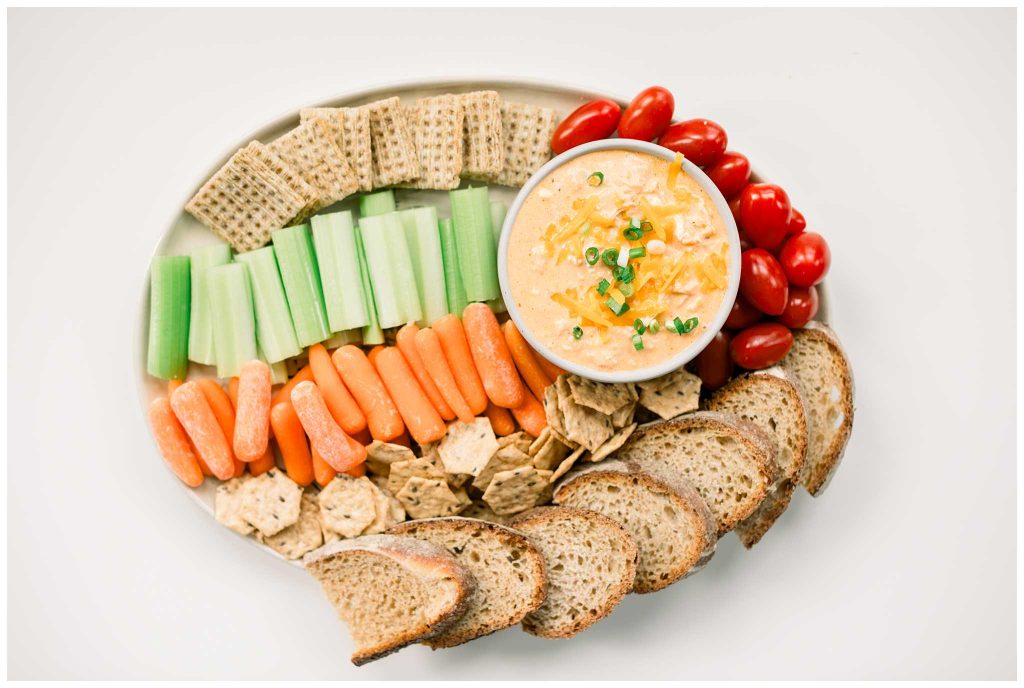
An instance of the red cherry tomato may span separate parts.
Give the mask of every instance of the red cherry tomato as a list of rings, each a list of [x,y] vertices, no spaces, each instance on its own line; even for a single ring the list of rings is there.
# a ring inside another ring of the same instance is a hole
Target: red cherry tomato
[[[797,234],[803,232],[806,228],[806,221],[801,212],[794,208],[793,208],[787,224],[786,236]]]
[[[742,190],[740,205],[740,214],[741,224],[748,237],[758,247],[774,251],[780,246],[786,235],[791,209],[790,202],[786,193],[782,188],[772,184],[750,184]]]
[[[553,153],[558,154],[582,144],[611,137],[618,125],[621,109],[613,100],[600,99],[587,102],[575,110],[560,123],[553,135],[551,145]]]
[[[715,163],[703,170],[719,189],[725,198],[730,199],[738,195],[748,183],[750,176],[750,165],[748,160],[743,154],[727,151],[722,154]]]
[[[819,302],[817,291],[815,287],[801,287],[791,286],[786,306],[782,313],[777,317],[776,321],[792,329],[801,328],[814,318],[818,310]]]
[[[710,391],[716,389],[727,383],[733,373],[733,363],[729,349],[729,337],[726,333],[719,331],[707,346],[695,359],[695,372],[701,379],[703,386]]]
[[[704,119],[694,119],[671,124],[659,138],[658,143],[666,148],[683,154],[688,160],[701,167],[714,164],[724,153],[727,145],[727,136],[725,130],[715,122]]]
[[[791,284],[803,287],[808,287],[819,283],[823,280],[829,269],[831,260],[829,247],[825,240],[820,234],[811,232],[802,232],[788,239],[779,254],[779,261],[786,277]]]
[[[739,208],[740,198],[736,197],[729,201],[729,207],[738,228],[740,223],[739,214]]]
[[[738,295],[735,301],[728,317],[725,322],[725,327],[731,330],[741,330],[761,320],[764,314],[753,306],[742,297]]]
[[[667,128],[671,120],[674,109],[674,98],[668,90],[659,86],[654,86],[641,91],[633,100],[623,113],[618,125],[619,137],[650,141],[660,136]]]
[[[776,258],[764,249],[756,248],[742,252],[740,293],[752,305],[767,315],[780,315],[785,308],[788,297],[788,286],[785,273]]]
[[[752,326],[736,334],[730,342],[730,352],[734,362],[744,368],[754,370],[772,367],[786,356],[793,344],[793,335],[786,326],[776,323],[760,323]]]

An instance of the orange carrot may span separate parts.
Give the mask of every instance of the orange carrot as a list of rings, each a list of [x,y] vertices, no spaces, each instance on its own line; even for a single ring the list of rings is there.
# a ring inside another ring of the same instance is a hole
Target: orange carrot
[[[202,378],[197,381],[213,412],[228,442],[231,453],[234,468],[233,477],[238,477],[244,473],[244,464],[234,453],[232,445],[235,423],[235,410],[227,394],[217,381],[211,378]]]
[[[175,415],[192,441],[198,453],[217,478],[226,480],[234,476],[235,468],[231,449],[225,435],[211,406],[198,382],[190,381],[178,387],[171,396],[170,403]]]
[[[491,308],[482,303],[471,303],[463,311],[463,321],[467,339],[472,357],[489,399],[496,405],[505,408],[519,407],[524,401],[524,388],[499,324]]]
[[[410,437],[407,429],[403,430],[402,434],[392,440],[391,439],[391,443],[403,446],[408,448],[412,448],[412,441]]]
[[[353,435],[353,439],[354,439],[365,446],[367,446],[374,440],[368,429],[365,429]]]
[[[396,344],[412,370],[424,392],[442,418],[447,421],[455,420],[456,414],[446,401],[427,371],[417,350],[415,342],[415,337],[420,328],[414,323],[408,323],[399,330],[396,336]]]
[[[227,392],[233,406],[237,409],[238,397],[239,378],[237,376],[230,378],[227,390]]]
[[[507,345],[517,369],[532,393],[537,398],[543,398],[545,389],[553,382],[542,369],[533,351],[511,319],[503,324],[503,331]]]
[[[417,332],[415,336],[415,342],[417,351],[425,368],[445,400],[454,411],[459,420],[468,423],[472,422],[475,416],[459,389],[450,366],[445,356],[437,333],[429,327]]]
[[[310,365],[306,365],[295,374],[274,396],[272,400],[272,406],[281,402],[290,400],[291,391],[295,386],[301,382],[313,379],[312,369]]]
[[[271,371],[267,364],[258,360],[251,360],[242,365],[240,374],[237,395],[238,399],[233,440],[233,447],[237,458],[245,463],[261,459],[266,452],[269,440],[269,420],[272,392]]]
[[[311,447],[311,456],[314,475],[314,479],[319,487],[323,488],[335,478],[337,471],[329,465],[317,451],[314,447]]]
[[[345,432],[350,435],[357,433],[366,427],[366,419],[356,402],[343,383],[326,349],[322,344],[315,344],[309,348],[309,361],[314,381],[321,392],[332,417]]]
[[[276,467],[274,451],[272,443],[268,443],[267,449],[263,456],[255,461],[246,464],[251,475],[258,476],[266,472],[271,469]]]
[[[333,353],[332,360],[344,383],[365,415],[370,433],[373,438],[382,441],[389,441],[400,435],[404,428],[401,416],[375,369],[361,349],[353,345],[341,346]]]
[[[274,435],[282,455],[285,472],[293,481],[302,486],[308,486],[313,480],[313,469],[309,446],[307,442],[305,432],[297,414],[289,401],[283,401],[272,406],[271,413],[271,421],[274,431]]]
[[[168,397],[179,387],[183,384],[183,380],[170,379],[167,383],[167,393]]]
[[[521,427],[528,433],[537,438],[547,425],[547,421],[545,411],[543,405],[532,394],[527,393],[525,402],[519,407],[511,410],[512,414]]]
[[[449,314],[434,322],[432,328],[437,334],[446,358],[462,395],[474,416],[482,414],[487,406],[487,395],[473,360],[462,323],[457,316]]]
[[[375,366],[391,397],[395,403],[412,438],[418,443],[434,442],[440,439],[446,434],[447,428],[443,420],[419,385],[414,374],[400,351],[394,347],[387,347],[378,353]]]
[[[566,372],[558,366],[552,363],[539,354],[536,350],[531,350],[538,364],[548,378],[549,378],[553,381],[559,376],[565,374]]]
[[[189,446],[196,458],[203,476],[212,476],[213,473],[199,454],[191,440],[191,439],[186,436]],[[173,392],[173,391],[182,385],[184,380],[168,380],[168,399]]]
[[[515,422],[509,411],[490,402],[485,411],[486,416],[490,420],[493,431],[498,436],[503,436],[511,434],[515,431]]]
[[[339,472],[344,472],[356,464],[365,461],[367,453],[366,448],[354,440],[335,422],[328,409],[322,394],[314,382],[306,381],[299,384],[292,390],[291,403],[312,445],[330,466]]]
[[[358,464],[345,472],[345,475],[358,478],[366,475],[366,463],[364,462],[359,464]]]
[[[376,367],[376,359],[379,354],[385,347],[382,345],[377,345],[370,349],[371,350],[367,353],[367,357],[373,367]]]
[[[161,396],[150,403],[148,415],[152,430],[161,453],[169,468],[188,486],[197,487],[203,483],[203,475],[196,456],[189,443],[188,437],[175,415],[167,398]]]

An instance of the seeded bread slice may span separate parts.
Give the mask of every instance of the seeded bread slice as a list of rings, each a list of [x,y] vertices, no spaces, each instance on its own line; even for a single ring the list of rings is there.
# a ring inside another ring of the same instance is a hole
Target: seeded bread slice
[[[446,630],[465,613],[476,588],[474,577],[442,547],[410,537],[387,535],[374,535],[333,542],[304,556],[305,567],[319,582],[338,615],[347,625],[357,647],[350,660],[358,666],[383,657],[412,643],[428,639]]]
[[[854,382],[849,362],[835,333],[829,327],[817,322],[811,322],[803,329],[794,331],[794,345],[782,363],[783,368],[794,375],[798,381],[807,404],[809,417],[809,443],[806,464],[799,481],[811,495],[818,496],[823,492],[842,459],[852,428],[854,412]]]
[[[724,535],[738,523],[752,514],[769,493],[778,475],[772,440],[753,424],[732,415],[709,411],[699,411],[667,421],[652,423],[638,427],[627,442],[614,456],[622,460],[634,461],[645,470],[654,470],[688,480],[698,491],[717,521],[719,536]]]
[[[755,424],[771,438],[780,470],[780,480],[754,513],[738,524],[735,531],[744,546],[749,548],[756,544],[788,506],[793,493],[793,485],[799,478],[805,459],[808,441],[807,412],[800,390],[794,378],[782,368],[775,367],[736,378],[715,392],[704,404],[707,409],[736,415]]]
[[[637,547],[633,537],[614,520],[594,511],[562,506],[547,506],[534,508],[515,517],[509,525],[527,536],[544,556],[548,585],[546,598],[541,607],[527,615],[522,622],[524,630],[534,635],[547,638],[567,638],[575,635],[608,615],[632,587],[636,573]]]
[[[471,597],[466,614],[443,633],[424,641],[432,648],[452,647],[518,623],[543,603],[547,587],[543,557],[540,552],[524,535],[504,526],[479,520],[455,517],[442,517],[410,521],[394,527],[388,532],[418,538],[445,548],[472,573],[477,583],[477,590]]]
[[[636,542],[638,555],[633,591],[640,593],[653,592],[662,589],[702,567],[712,557],[716,540],[716,521],[696,490],[685,481],[642,469],[636,463],[611,460],[570,473],[556,488],[554,500],[557,504],[596,511],[620,523]]]

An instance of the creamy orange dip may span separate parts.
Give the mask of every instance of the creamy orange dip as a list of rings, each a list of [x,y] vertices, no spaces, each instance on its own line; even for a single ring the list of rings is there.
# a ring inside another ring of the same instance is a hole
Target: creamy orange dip
[[[722,303],[729,279],[728,242],[725,225],[710,196],[681,167],[681,155],[673,162],[645,153],[621,150],[591,152],[569,161],[545,177],[526,198],[510,231],[507,260],[510,291],[527,329],[541,344],[570,361],[600,371],[629,370],[650,367],[687,349],[710,325]]]

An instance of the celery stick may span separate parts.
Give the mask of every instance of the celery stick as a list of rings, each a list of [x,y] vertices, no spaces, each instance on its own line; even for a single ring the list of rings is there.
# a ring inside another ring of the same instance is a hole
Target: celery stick
[[[190,258],[186,256],[158,256],[153,259],[150,271],[150,316],[147,361],[147,370],[149,374],[162,379],[184,379],[188,368],[189,317],[190,305]]]
[[[445,275],[446,300],[448,305],[449,312],[460,316],[468,304],[458,264],[458,259],[455,235],[451,219],[445,218],[438,220],[439,231]]]
[[[360,230],[356,227],[355,236],[359,266],[360,278],[365,309],[370,323],[361,329],[362,343],[370,345],[384,344],[383,333],[378,321],[373,290],[371,284]]]
[[[303,347],[325,340],[330,336],[321,284],[308,223],[277,230],[272,233],[272,239],[297,338],[298,344]]]
[[[487,302],[487,305],[497,314],[503,313],[507,312],[507,308],[503,299],[500,295],[495,299],[491,300]]]
[[[243,364],[257,358],[256,331],[254,310],[247,266],[242,263],[233,263],[208,269],[207,285],[210,304],[216,353],[218,377],[227,378],[238,375]]]
[[[455,232],[459,267],[467,297],[471,301],[489,301],[500,295],[497,274],[496,253],[487,186],[456,190],[450,192],[452,219]]]
[[[246,265],[252,290],[256,323],[257,341],[268,362],[275,363],[301,353],[284,289],[274,248],[268,246],[237,255],[235,260]]]
[[[311,217],[312,232],[330,331],[337,332],[365,326],[369,323],[363,299],[351,211],[345,211]]]
[[[448,313],[444,270],[436,209],[431,206],[399,211],[413,265],[422,316],[418,323],[426,326]]]
[[[497,246],[500,242],[500,237],[503,225],[508,209],[506,205],[499,201],[494,201],[490,203],[490,211],[495,244]]]
[[[361,217],[368,217],[396,211],[396,204],[393,190],[385,190],[378,192],[364,195],[359,198],[359,212]]]
[[[284,360],[268,364],[271,374],[271,381],[272,385],[283,384],[288,381],[287,367]],[[267,362],[266,356],[265,356],[257,341],[257,355],[260,360]]]
[[[421,312],[412,263],[399,214],[395,212],[361,219],[360,229],[380,326],[385,329],[421,319]]]
[[[358,345],[362,343],[362,337],[361,333],[362,327],[335,333],[332,337],[322,344],[328,349],[334,349],[349,344],[354,344]]]
[[[191,301],[188,354],[190,360],[206,365],[212,365],[216,362],[206,285],[206,269],[231,262],[231,247],[225,243],[217,243],[198,248],[190,254],[191,266]]]

